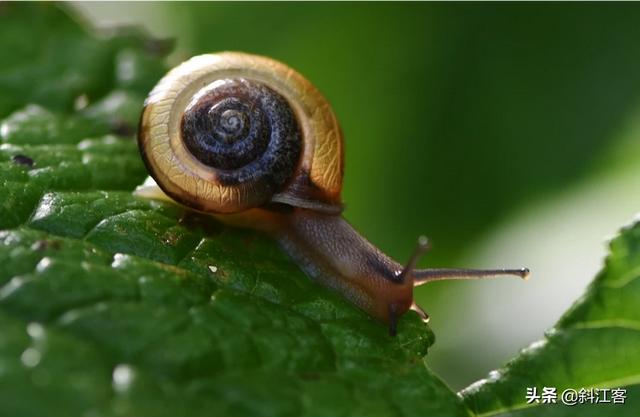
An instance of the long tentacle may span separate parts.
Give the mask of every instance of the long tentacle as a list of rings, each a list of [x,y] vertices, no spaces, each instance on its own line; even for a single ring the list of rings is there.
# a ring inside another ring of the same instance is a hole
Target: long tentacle
[[[526,268],[514,269],[490,269],[486,270],[476,269],[461,269],[457,268],[453,269],[441,268],[437,269],[420,269],[412,271],[414,286],[418,286],[433,281],[441,280],[464,279],[479,279],[494,278],[504,276],[515,276],[523,279],[527,279],[530,271]]]

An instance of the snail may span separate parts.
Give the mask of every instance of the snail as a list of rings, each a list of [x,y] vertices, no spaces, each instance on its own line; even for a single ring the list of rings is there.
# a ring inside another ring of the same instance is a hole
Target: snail
[[[224,223],[259,230],[273,237],[309,277],[338,292],[373,317],[387,324],[391,335],[396,335],[398,318],[412,308],[426,321],[429,316],[413,301],[413,288],[428,282],[445,279],[468,279],[510,275],[527,278],[528,269],[473,270],[469,269],[415,269],[416,263],[430,245],[424,236],[419,239],[416,250],[404,266],[388,257],[358,233],[341,215],[343,208],[340,197],[343,175],[344,156],[342,132],[330,105],[317,89],[301,75],[284,64],[269,58],[237,52],[224,52],[196,56],[174,68],[161,79],[146,99],[139,126],[138,141],[142,157],[151,177],[135,191],[138,196],[175,202],[192,210],[211,215]]]

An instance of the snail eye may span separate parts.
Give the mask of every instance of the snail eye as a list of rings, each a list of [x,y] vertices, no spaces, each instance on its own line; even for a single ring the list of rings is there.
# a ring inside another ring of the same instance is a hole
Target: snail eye
[[[240,78],[216,80],[196,93],[182,115],[181,126],[182,141],[189,152],[204,165],[215,170],[217,178],[224,184],[239,184],[263,177],[273,190],[280,188],[293,174],[301,154],[301,133],[294,113],[285,98],[262,83]]]

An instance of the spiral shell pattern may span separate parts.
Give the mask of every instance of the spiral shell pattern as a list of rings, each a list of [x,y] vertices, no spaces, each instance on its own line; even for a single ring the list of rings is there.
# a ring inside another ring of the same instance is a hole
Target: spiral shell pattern
[[[343,164],[341,131],[328,103],[308,81],[287,66],[271,59],[247,54],[226,52],[197,56],[171,70],[156,86],[147,98],[140,122],[138,141],[143,159],[151,175],[163,191],[176,201],[196,210],[214,213],[233,213],[264,205],[271,202],[332,212],[341,211],[340,196]]]
[[[243,79],[225,79],[216,81],[198,92],[183,113],[181,131],[184,144],[192,155],[201,162],[215,170],[218,180],[224,184],[237,185],[252,181],[263,181],[267,193],[272,194],[283,186],[293,173],[300,156],[301,148],[301,135],[295,116],[284,98],[264,84]]]

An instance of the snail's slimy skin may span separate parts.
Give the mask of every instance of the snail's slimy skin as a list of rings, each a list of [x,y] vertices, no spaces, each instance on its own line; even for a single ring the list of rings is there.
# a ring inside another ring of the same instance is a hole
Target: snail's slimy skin
[[[524,278],[529,273],[526,269],[514,270],[415,269],[417,257],[427,249],[426,238],[421,240],[415,253],[405,267],[392,260],[354,230],[340,215],[342,208],[340,197],[344,164],[342,133],[329,104],[312,84],[286,65],[265,57],[239,53],[225,52],[194,57],[170,71],[149,94],[141,117],[138,138],[141,155],[152,177],[135,192],[139,196],[170,201],[212,216],[227,224],[259,230],[273,237],[309,277],[339,293],[372,316],[389,325],[390,334],[395,335],[398,318],[412,308],[426,320],[427,316],[413,301],[413,287],[432,280],[480,278],[502,275],[516,275]]]
[[[341,216],[329,214],[303,208],[291,208],[287,210],[273,210],[261,208],[255,208],[233,214],[211,214],[217,219],[228,225],[259,230],[276,239],[287,253],[309,277],[322,284],[341,293],[350,301],[379,320],[390,324],[395,318],[391,316],[399,317],[412,307],[413,299],[413,280],[398,278],[404,267],[387,256],[365,239],[345,220]],[[176,203],[154,184],[151,178],[135,191],[138,196]]]

